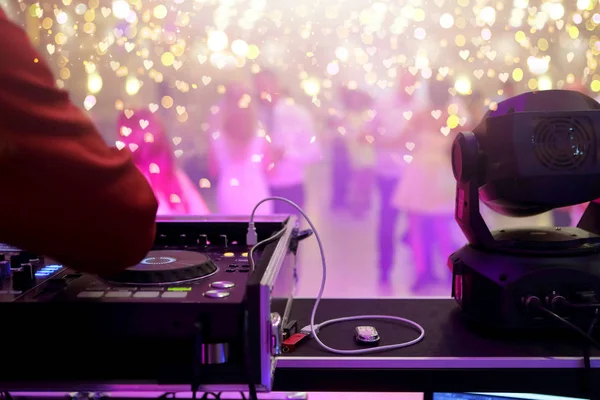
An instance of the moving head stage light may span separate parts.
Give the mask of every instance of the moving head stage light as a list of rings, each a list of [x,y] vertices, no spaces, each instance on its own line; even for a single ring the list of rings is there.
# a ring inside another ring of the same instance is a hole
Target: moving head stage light
[[[549,311],[564,317],[576,319],[578,313],[589,312],[600,300],[600,203],[592,200],[600,198],[600,104],[579,92],[553,90],[523,94],[499,103],[496,111],[490,111],[473,131],[460,133],[452,145],[452,163],[457,184],[455,217],[469,243],[450,256],[449,265],[453,272],[453,295],[466,315],[480,322],[504,328],[516,329],[548,327],[551,322],[541,317]],[[577,227],[569,227],[489,230],[480,213],[480,200],[494,211],[509,216],[520,217],[536,215],[553,209],[591,201]]]

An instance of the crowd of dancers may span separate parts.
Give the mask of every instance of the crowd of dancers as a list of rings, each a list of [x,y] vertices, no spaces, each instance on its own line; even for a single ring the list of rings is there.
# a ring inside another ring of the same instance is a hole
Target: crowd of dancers
[[[484,96],[479,92],[460,98],[451,95],[452,89],[447,81],[432,80],[424,83],[408,71],[401,72],[395,89],[376,99],[353,84],[338,89],[340,109],[329,113],[322,121],[287,93],[275,73],[266,70],[254,75],[252,83],[238,82],[230,84],[219,102],[218,111],[210,117],[208,168],[214,188],[214,207],[209,207],[195,185],[177,163],[166,130],[156,115],[145,109],[126,111],[119,119],[119,134],[121,146],[129,148],[136,164],[151,184],[159,201],[159,215],[249,214],[258,201],[269,196],[282,196],[304,208],[307,171],[311,164],[324,160],[329,160],[331,188],[330,208],[335,213],[346,213],[350,218],[363,219],[374,206],[378,211],[378,253],[379,281],[382,286],[390,285],[397,247],[403,243],[410,247],[415,273],[412,290],[417,293],[438,282],[451,279],[444,267],[446,256],[465,241],[455,229],[454,216],[455,181],[451,169],[450,148],[457,131],[470,129],[478,124],[493,103],[517,94],[515,86],[509,83],[499,90],[491,102],[484,103]],[[258,213],[297,213],[286,203],[264,203]],[[557,225],[569,225],[571,210],[559,210],[553,215]],[[492,228],[507,222],[500,216],[488,212],[485,216]],[[552,216],[544,215],[524,222],[529,225],[553,223]],[[399,232],[400,219],[406,220],[406,232]]]

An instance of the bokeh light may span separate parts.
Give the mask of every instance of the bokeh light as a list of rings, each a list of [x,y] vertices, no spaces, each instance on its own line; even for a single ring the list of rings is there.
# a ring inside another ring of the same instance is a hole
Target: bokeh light
[[[209,34],[207,44],[210,50],[214,52],[218,52],[223,50],[227,47],[228,43],[228,37],[226,33],[221,31],[214,31]]]
[[[88,90],[91,94],[95,94],[99,93],[102,89],[103,85],[103,82],[101,76],[95,73],[94,74],[90,74],[88,77]]]
[[[112,11],[115,17],[119,19],[126,19],[129,14],[131,10],[130,6],[127,0],[114,0],[112,6]]]
[[[598,68],[600,53],[600,2],[596,0],[551,0],[535,2],[524,0],[489,1],[479,0],[416,0],[310,4],[302,1],[290,8],[274,0],[182,0],[160,1],[138,0],[78,1],[22,0],[19,7],[6,7],[10,16],[23,26],[53,70],[59,87],[68,90],[75,101],[100,120],[114,118],[114,111],[140,106],[163,114],[174,130],[203,126],[199,135],[208,138],[214,132],[206,125],[218,112],[218,103],[231,81],[251,82],[251,76],[263,70],[272,70],[280,79],[286,92],[319,118],[332,112],[338,116],[341,108],[338,88],[342,86],[366,92],[376,98],[395,88],[403,74],[413,75],[419,83],[406,90],[412,95],[424,96],[429,80],[447,80],[452,96],[461,96],[460,104],[469,104],[471,95],[478,94],[479,108],[486,109],[500,100],[504,84],[513,83],[517,92],[579,85],[591,94],[600,93],[600,72]],[[177,157],[188,157],[178,145]]]
[[[126,81],[125,90],[126,88],[126,93],[131,96],[132,96],[136,95],[139,91],[141,87],[141,82],[135,77],[128,77]]]
[[[454,87],[458,93],[462,94],[463,95],[467,95],[471,93],[471,84],[470,80],[466,77],[462,76],[464,77],[459,77],[455,82]]]

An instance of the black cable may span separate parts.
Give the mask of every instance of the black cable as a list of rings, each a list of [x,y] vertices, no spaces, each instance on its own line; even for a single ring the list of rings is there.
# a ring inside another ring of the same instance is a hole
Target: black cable
[[[203,336],[203,332],[204,326],[199,322],[197,322],[195,327],[196,329],[196,333],[194,342],[193,369],[193,374],[191,387],[192,395],[192,399],[195,400],[197,399],[197,393],[200,386],[201,368],[203,361],[202,356]]]
[[[540,311],[541,311],[550,317],[557,321],[576,332],[583,338],[587,340],[590,344],[599,349],[600,349],[600,343],[597,341],[587,333],[577,326],[569,321],[550,310],[542,306],[538,306],[540,307],[535,307]]]
[[[243,325],[244,329],[244,356],[246,373],[248,381],[249,391],[249,400],[258,400],[258,396],[257,394],[256,387],[252,379],[252,362],[250,354],[249,328],[248,315],[248,310],[246,309],[244,313],[244,320]]]
[[[584,388],[585,392],[590,394],[590,398],[593,398],[592,394],[593,390],[592,385],[592,378],[591,355],[591,351],[589,343],[584,343],[584,365],[585,375]],[[587,333],[591,338],[596,325],[600,319],[600,309],[596,308],[594,317],[588,329]]]
[[[10,392],[6,391],[7,392],[2,392],[2,397],[6,400],[13,400],[12,396],[11,396]]]
[[[201,399],[202,400],[206,400],[211,398],[208,396],[212,396],[213,399],[220,400],[222,392],[217,393],[211,392],[205,392]]]
[[[591,370],[591,350],[589,344],[586,343],[585,347],[584,348],[584,365],[586,370]],[[591,337],[596,325],[598,322],[600,318],[600,309],[596,308],[595,313],[594,319],[592,321],[588,329],[587,334]]]
[[[258,400],[258,396],[257,393],[256,386],[254,383],[250,383],[249,388],[249,399],[252,400]]]
[[[247,400],[247,399],[244,392],[240,392],[241,398],[243,400]]]
[[[164,399],[175,398],[175,393],[173,392],[167,392],[158,397],[158,399]]]
[[[593,393],[591,374],[592,372],[591,366],[590,345],[592,345],[598,349],[600,349],[600,343],[591,336],[594,328],[597,323],[599,318],[598,309],[596,309],[596,314],[587,332],[584,331],[576,325],[548,309],[536,303],[531,303],[538,310],[576,332],[587,341],[584,347],[584,371],[585,373],[583,385],[586,392],[590,394],[590,398],[594,398]]]
[[[591,309],[596,309],[600,308],[600,304],[596,303],[568,303],[565,305],[569,308]]]

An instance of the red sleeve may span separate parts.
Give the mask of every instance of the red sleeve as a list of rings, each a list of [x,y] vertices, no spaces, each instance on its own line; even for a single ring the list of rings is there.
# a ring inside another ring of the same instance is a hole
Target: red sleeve
[[[0,241],[47,256],[73,268],[86,272],[112,271],[134,265],[144,257],[154,241],[157,203],[149,185],[133,164],[129,152],[108,147],[86,115],[71,102],[67,93],[56,88],[51,71],[30,43],[24,31],[6,19],[0,9],[0,182]]]

